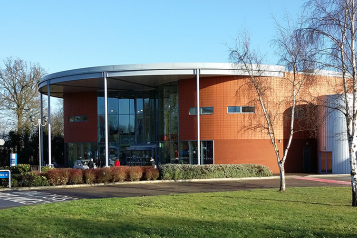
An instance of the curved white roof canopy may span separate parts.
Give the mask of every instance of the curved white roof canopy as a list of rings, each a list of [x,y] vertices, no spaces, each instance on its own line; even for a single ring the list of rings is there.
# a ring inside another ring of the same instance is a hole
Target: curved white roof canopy
[[[70,93],[92,91],[104,91],[104,84],[103,75],[107,72],[108,88],[108,92],[113,91],[140,91],[153,89],[157,86],[163,83],[175,81],[183,79],[194,78],[196,74],[196,69],[200,69],[200,79],[213,76],[244,75],[248,75],[246,71],[241,69],[242,65],[226,63],[163,63],[159,64],[143,64],[117,65],[93,67],[70,70],[46,75],[41,80],[39,84],[39,91],[44,94],[48,95],[47,86],[48,81],[50,85],[50,92],[51,96],[62,98],[64,93]],[[260,68],[264,68],[264,71],[260,71],[257,66],[253,66],[255,75],[280,77],[284,76],[285,66],[279,66],[261,65]]]

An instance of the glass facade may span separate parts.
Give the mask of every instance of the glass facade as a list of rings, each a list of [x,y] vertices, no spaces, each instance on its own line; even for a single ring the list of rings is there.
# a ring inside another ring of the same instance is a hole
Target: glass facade
[[[197,164],[197,141],[179,141],[179,111],[178,82],[173,82],[160,85],[153,90],[149,91],[130,91],[108,92],[108,131],[109,153],[109,165],[113,165],[116,158],[119,158],[122,165],[147,165],[152,156],[158,164],[175,163],[182,163]],[[67,143],[67,150],[68,166],[80,157],[87,153],[99,157],[103,165],[105,165],[105,109],[104,92],[97,92],[97,143]],[[201,141],[201,164],[208,164],[213,163],[213,141]],[[210,112],[205,114],[209,114],[213,113],[213,108],[208,108]]]

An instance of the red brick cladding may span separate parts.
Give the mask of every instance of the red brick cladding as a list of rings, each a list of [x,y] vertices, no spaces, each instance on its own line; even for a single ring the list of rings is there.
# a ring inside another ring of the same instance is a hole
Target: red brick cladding
[[[63,99],[64,103],[64,133],[65,137],[64,139],[65,143],[72,142],[97,142],[97,97],[96,92],[83,92],[81,93],[77,93],[65,94]],[[69,116],[82,116],[87,115],[89,120],[86,122],[69,122]]]

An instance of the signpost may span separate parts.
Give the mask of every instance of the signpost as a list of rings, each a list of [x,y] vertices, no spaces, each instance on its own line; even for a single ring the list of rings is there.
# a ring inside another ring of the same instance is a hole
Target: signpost
[[[15,153],[11,153],[10,156],[10,167],[18,165],[17,164],[17,154]]]
[[[9,179],[9,188],[11,188],[11,171],[9,170],[0,170],[0,179],[7,179],[5,178]]]

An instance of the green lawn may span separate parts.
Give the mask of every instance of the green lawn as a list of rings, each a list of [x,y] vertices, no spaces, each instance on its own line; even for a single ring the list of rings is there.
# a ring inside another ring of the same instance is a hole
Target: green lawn
[[[357,237],[357,209],[351,206],[351,195],[350,188],[342,187],[333,188],[325,187],[318,188],[288,188],[287,193],[281,193],[274,189],[254,190],[198,194],[188,194],[151,197],[81,200],[52,204],[29,206],[0,210],[0,237],[163,237],[324,237]]]

